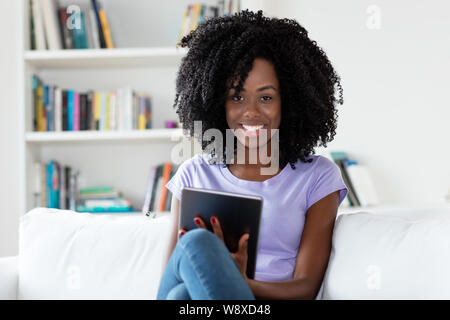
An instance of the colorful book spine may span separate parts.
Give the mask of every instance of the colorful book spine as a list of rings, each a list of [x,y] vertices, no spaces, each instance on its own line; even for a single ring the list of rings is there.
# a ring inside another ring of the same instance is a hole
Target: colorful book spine
[[[95,0],[91,0],[91,5],[95,14],[95,19],[97,23],[99,37],[100,45],[101,48],[106,48],[106,45],[104,33],[103,31],[99,13],[99,5],[97,1]]]
[[[170,162],[166,162],[164,165],[163,174],[161,196],[160,202],[159,206],[158,211],[164,211],[168,191],[166,187],[165,186],[166,184],[169,180],[171,169],[171,164]]]
[[[68,90],[67,97],[67,109],[68,131],[73,131],[73,122],[74,116],[73,118],[74,112],[74,91],[72,90]]]
[[[100,126],[101,110],[101,94],[100,92],[96,92],[94,95],[95,106],[94,115],[94,119],[95,125],[94,130],[100,130]]]
[[[100,19],[101,24],[105,40],[106,48],[110,49],[114,48],[114,46],[112,38],[108,20],[105,12],[101,7],[98,12]]]
[[[80,129],[80,95],[78,92],[74,92],[74,111],[73,126],[73,130],[75,131],[79,131]]]
[[[105,126],[104,130],[109,131],[110,129],[110,99],[111,95],[110,92],[106,92],[105,95],[105,116],[104,114],[105,119],[104,124],[105,122]]]
[[[68,90],[63,90],[62,93],[62,127],[63,131],[67,131],[68,129]]]
[[[38,97],[37,93],[39,82],[39,78],[35,75],[32,76],[32,81],[31,85],[32,89],[33,105],[32,116],[32,126],[34,131],[39,131],[38,120],[38,110],[37,106],[38,102]]]
[[[62,100],[63,100],[62,96],[62,92],[61,88],[56,87],[55,90],[54,101],[55,111],[54,116],[55,114],[54,124],[55,122],[55,131],[59,131],[58,132],[62,131]]]
[[[139,104],[138,126],[138,129],[141,130],[145,130],[146,128],[146,123],[145,104],[145,97],[142,96],[138,98]]]
[[[73,41],[75,50],[76,49],[85,49],[89,48],[88,46],[88,42],[87,38],[85,21],[83,12],[80,11],[75,13],[75,19],[78,19],[77,23],[76,23],[78,27],[72,29]]]
[[[100,95],[100,130],[104,131],[106,128],[106,94],[105,92],[101,92]]]

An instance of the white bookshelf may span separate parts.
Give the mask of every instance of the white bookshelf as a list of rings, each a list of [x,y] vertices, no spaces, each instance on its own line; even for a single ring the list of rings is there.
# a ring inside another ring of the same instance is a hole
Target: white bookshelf
[[[30,67],[39,68],[64,69],[93,68],[143,67],[151,67],[172,66],[176,65],[187,51],[185,48],[167,47],[156,47],[154,48],[122,48],[112,49],[66,50],[56,51],[30,50],[24,52],[24,60]]]
[[[170,141],[175,138],[178,142],[182,137],[183,133],[181,128],[175,128],[173,129],[157,129],[143,130],[121,131],[82,131],[42,132],[27,132],[25,135],[25,141],[29,144],[41,145],[55,143],[63,143],[67,144],[80,142],[87,143],[92,142],[97,143],[101,142],[128,141],[140,141],[144,142],[161,141]]]
[[[151,166],[165,161],[172,161],[171,153],[180,142],[187,145],[191,153],[182,154],[183,158],[189,158],[199,150],[196,142],[183,139],[182,129],[164,129],[164,121],[178,121],[178,117],[173,108],[176,75],[182,58],[188,51],[184,48],[177,48],[176,44],[182,16],[187,5],[193,1],[183,0],[172,2],[137,0],[127,2],[120,0],[109,0],[104,3],[116,49],[48,50],[30,50],[29,38],[29,21],[28,0],[21,0],[21,9],[18,18],[20,22],[22,38],[19,42],[21,57],[19,67],[18,83],[19,120],[18,118],[20,165],[21,215],[33,209],[34,162],[47,162],[53,159],[80,172],[79,187],[85,187],[99,185],[111,185],[120,190],[138,211],[144,202],[149,170]],[[111,90],[127,85],[139,92],[147,92],[152,98],[152,129],[144,130],[120,131],[34,132],[32,125],[32,101],[31,78],[36,73],[45,83],[57,85],[64,88],[79,90]],[[79,2],[59,0],[61,6]],[[216,0],[206,0],[206,4],[215,4]]]

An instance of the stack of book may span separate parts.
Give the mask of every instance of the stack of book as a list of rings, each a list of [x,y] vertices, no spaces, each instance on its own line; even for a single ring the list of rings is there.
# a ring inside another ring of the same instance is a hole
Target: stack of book
[[[240,0],[218,0],[217,5],[213,6],[200,3],[191,4],[187,6],[183,15],[178,39],[178,45],[181,39],[186,35],[188,35],[191,31],[196,29],[199,24],[208,19],[214,17],[231,15],[240,11]]]
[[[33,117],[33,131],[69,131],[92,130],[144,130],[152,128],[152,107],[151,98],[148,94],[136,92],[129,87],[125,87],[110,91],[93,91],[81,92],[71,89],[63,89],[55,85],[46,84],[36,75],[32,76]]]
[[[379,205],[379,200],[369,171],[367,167],[349,158],[346,152],[327,152],[322,154],[336,163],[341,171],[342,177],[348,189],[348,193],[344,205],[348,207],[370,206]]]
[[[98,187],[93,187],[80,189],[79,194],[79,199],[78,203],[76,207],[76,211],[81,212],[89,212],[93,213],[100,212],[129,212],[134,211],[129,200],[123,198],[121,193],[116,190],[111,186],[100,186]]]
[[[52,160],[47,163],[35,162],[34,165],[34,183],[33,187],[34,207],[47,207],[51,208],[75,210],[78,190],[78,179],[79,171],[75,172],[70,166],[64,166],[59,161]]]
[[[143,214],[148,214],[152,212],[157,212],[170,211],[170,205],[172,198],[172,194],[165,186],[167,182],[171,179],[177,170],[178,166],[170,162],[165,162],[158,165],[155,165],[150,168],[148,179],[148,185],[142,210]]]
[[[66,7],[61,7],[56,0],[29,0],[30,36],[30,44],[31,50],[46,50],[104,48],[114,48],[114,44],[112,38],[108,20],[105,12],[98,0],[84,1],[74,1],[74,3]]]

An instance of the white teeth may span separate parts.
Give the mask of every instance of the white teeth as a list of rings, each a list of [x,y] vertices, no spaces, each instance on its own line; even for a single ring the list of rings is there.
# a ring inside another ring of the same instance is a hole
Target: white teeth
[[[254,131],[260,129],[264,127],[264,125],[254,126],[250,126],[242,124],[242,125],[244,129]]]

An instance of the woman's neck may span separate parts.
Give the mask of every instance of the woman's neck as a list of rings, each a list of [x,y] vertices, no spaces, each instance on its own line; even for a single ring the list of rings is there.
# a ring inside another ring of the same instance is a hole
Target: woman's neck
[[[279,160],[281,157],[281,152],[280,150],[278,159],[272,159],[272,155],[269,150],[267,157],[270,160],[269,163],[263,162],[259,155],[259,149],[252,151],[252,152],[256,153],[256,163],[250,163],[249,159],[250,151],[248,148],[245,148],[245,159],[239,159],[239,161],[234,160],[233,163],[229,164],[228,167],[232,174],[241,179],[253,181],[264,181],[272,177],[277,175],[283,168],[279,167],[280,162]],[[237,159],[236,153],[234,159]],[[271,172],[268,174],[263,172]],[[255,162],[252,158],[253,162]],[[268,169],[272,167],[272,169]]]

